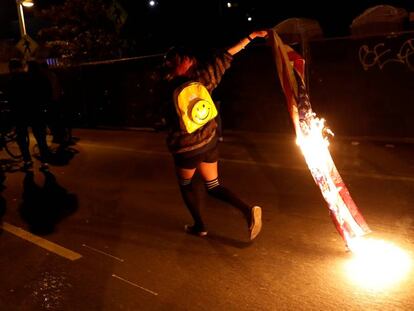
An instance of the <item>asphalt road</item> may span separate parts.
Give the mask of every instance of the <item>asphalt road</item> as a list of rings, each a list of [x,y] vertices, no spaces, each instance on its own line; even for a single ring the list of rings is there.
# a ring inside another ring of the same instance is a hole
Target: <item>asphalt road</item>
[[[74,134],[81,138],[66,162],[51,167],[51,174],[43,174],[35,167],[33,176],[19,172],[8,173],[0,199],[3,228],[0,234],[0,310],[300,310],[414,310],[414,263],[404,279],[392,286],[379,289],[367,288],[350,278],[345,267],[354,255],[345,251],[343,243],[328,215],[327,206],[314,182],[292,137],[279,135],[229,132],[221,144],[220,181],[249,202],[263,207],[263,231],[253,243],[248,241],[247,227],[237,210],[207,197],[203,213],[209,228],[209,235],[203,239],[185,234],[182,227],[192,220],[183,205],[175,179],[172,162],[164,144],[164,134],[140,131],[78,130]],[[349,139],[337,137],[330,144],[334,160],[354,199],[372,230],[371,236],[392,242],[403,249],[414,259],[414,156],[414,144],[353,138]],[[205,196],[200,180],[196,179],[201,195]]]

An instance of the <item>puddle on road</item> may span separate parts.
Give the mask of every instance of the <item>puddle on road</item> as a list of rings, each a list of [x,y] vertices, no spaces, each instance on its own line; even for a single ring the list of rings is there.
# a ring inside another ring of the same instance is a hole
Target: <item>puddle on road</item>
[[[63,308],[65,297],[65,291],[73,286],[67,281],[67,276],[63,273],[43,272],[41,277],[32,284],[27,286],[31,291],[31,295],[34,299],[34,302],[43,309],[48,310],[55,310]]]

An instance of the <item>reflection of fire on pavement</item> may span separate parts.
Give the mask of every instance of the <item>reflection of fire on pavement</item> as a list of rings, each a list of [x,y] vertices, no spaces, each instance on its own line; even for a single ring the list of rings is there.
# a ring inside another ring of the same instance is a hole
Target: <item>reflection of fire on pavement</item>
[[[359,286],[369,290],[378,291],[387,289],[408,278],[411,267],[411,259],[408,253],[391,243],[382,240],[368,239],[355,239],[352,246],[353,254],[351,260],[347,261],[345,265],[347,276],[352,282]]]

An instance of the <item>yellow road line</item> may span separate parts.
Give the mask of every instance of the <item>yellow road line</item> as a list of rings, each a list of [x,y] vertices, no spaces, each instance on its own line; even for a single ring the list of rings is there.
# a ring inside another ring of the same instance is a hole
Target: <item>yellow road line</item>
[[[24,230],[18,227],[12,225],[8,223],[4,222],[2,226],[4,230],[36,245],[43,248],[60,256],[73,261],[78,259],[82,257],[80,254],[65,248],[57,244],[42,238]]]

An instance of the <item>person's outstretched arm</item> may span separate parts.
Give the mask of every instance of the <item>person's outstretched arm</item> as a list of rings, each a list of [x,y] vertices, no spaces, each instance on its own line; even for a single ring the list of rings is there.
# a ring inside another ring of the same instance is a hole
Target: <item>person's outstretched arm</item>
[[[210,93],[217,87],[220,82],[222,77],[226,71],[230,66],[234,55],[244,48],[249,42],[253,40],[257,37],[266,37],[269,33],[266,31],[255,31],[250,34],[247,38],[243,39],[238,43],[232,47],[222,51],[222,53],[215,57],[214,61],[198,71],[198,80],[204,84]]]
[[[264,30],[259,30],[261,31],[255,31],[253,32],[248,36],[239,41],[238,43],[231,47],[227,49],[227,52],[232,55],[234,55],[236,54],[243,49],[252,41],[257,37],[266,37],[268,34],[268,32]]]

